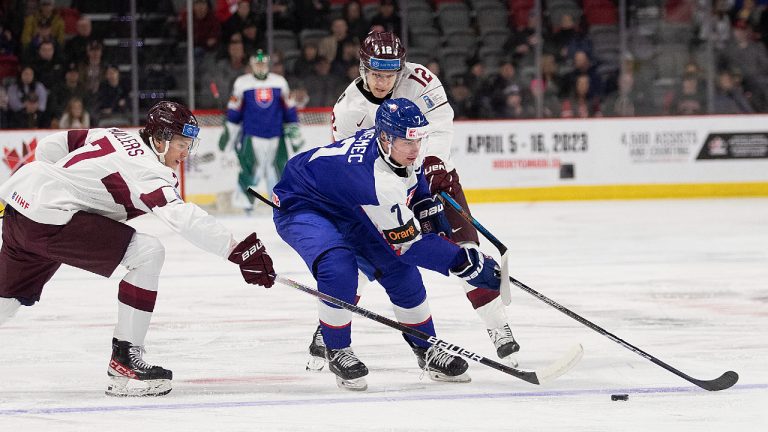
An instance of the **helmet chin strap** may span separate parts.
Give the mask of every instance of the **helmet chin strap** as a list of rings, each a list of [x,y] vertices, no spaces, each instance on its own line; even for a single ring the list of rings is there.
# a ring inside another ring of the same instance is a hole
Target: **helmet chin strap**
[[[165,141],[165,147],[163,152],[159,152],[156,147],[155,143],[157,142],[154,137],[149,137],[150,141],[150,146],[153,151],[157,156],[160,162],[164,163],[165,162],[164,158],[168,151],[170,147],[170,141]]]

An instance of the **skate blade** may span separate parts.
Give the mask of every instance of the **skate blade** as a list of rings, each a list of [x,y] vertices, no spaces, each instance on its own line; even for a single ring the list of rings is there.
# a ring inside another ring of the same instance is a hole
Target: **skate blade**
[[[471,382],[471,378],[467,372],[463,373],[457,376],[449,376],[442,373],[430,370],[428,372],[429,376],[433,381],[442,382],[465,383]]]
[[[349,390],[354,391],[364,391],[368,389],[367,382],[364,377],[353,379],[346,380],[341,378],[337,376],[336,378],[337,386],[340,388]]]
[[[322,371],[326,364],[326,360],[323,358],[311,356],[306,365],[306,370],[313,372],[318,372]]]
[[[150,380],[141,381],[124,377],[119,377],[111,376],[108,386],[105,392],[106,395],[116,397],[145,397],[162,396],[167,394],[172,390],[171,381],[166,379]]]

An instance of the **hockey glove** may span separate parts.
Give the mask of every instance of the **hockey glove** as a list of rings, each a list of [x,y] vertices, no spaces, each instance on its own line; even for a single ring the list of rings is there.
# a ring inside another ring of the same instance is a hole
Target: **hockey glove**
[[[425,177],[429,185],[430,193],[435,195],[442,191],[446,192],[453,195],[453,187],[457,180],[454,175],[454,170],[450,173],[446,171],[445,164],[440,158],[433,156],[427,156],[424,160],[423,165],[423,169]]]
[[[218,143],[220,151],[226,151],[227,148],[235,148],[235,142],[240,134],[240,126],[234,123],[225,120],[224,127]]]
[[[304,145],[305,143],[298,123],[286,123],[284,126],[283,134],[286,142],[290,147],[294,153],[298,152]]]
[[[230,255],[228,259],[239,266],[244,279],[249,284],[254,284],[263,286],[269,288],[274,284],[275,274],[271,257],[266,253],[265,248],[262,243],[257,237],[256,233],[252,233],[244,240],[238,244]]]
[[[483,288],[495,290],[499,290],[500,286],[500,278],[501,272],[499,266],[493,258],[484,254],[474,247],[464,247],[463,251],[466,255],[466,261],[458,265],[451,269],[452,273],[466,281],[471,285],[478,288]]]
[[[431,233],[436,234],[450,238],[451,228],[446,216],[445,216],[443,203],[439,200],[432,197],[427,197],[414,204],[412,210],[420,224],[422,233]]]

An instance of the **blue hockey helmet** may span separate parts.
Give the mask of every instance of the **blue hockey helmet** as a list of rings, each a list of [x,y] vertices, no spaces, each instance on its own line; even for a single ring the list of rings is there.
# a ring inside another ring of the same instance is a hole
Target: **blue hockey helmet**
[[[410,100],[403,98],[396,98],[384,101],[377,110],[375,122],[375,134],[383,157],[386,162],[393,166],[400,166],[390,159],[391,153],[391,148],[385,148],[381,139],[383,133],[390,146],[394,144],[395,138],[400,138],[408,140],[420,140],[427,136],[429,123],[424,115],[418,107]]]

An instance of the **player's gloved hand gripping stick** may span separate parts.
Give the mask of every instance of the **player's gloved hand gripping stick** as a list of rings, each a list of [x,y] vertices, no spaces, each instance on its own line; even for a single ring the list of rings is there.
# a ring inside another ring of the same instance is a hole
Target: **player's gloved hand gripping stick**
[[[710,391],[724,390],[732,386],[737,382],[739,377],[735,371],[727,371],[717,378],[710,380],[699,380],[688,375],[616,336],[551,299],[510,276],[502,275],[502,299],[504,295],[504,281],[507,281],[507,289],[509,289],[509,282],[584,325],[663,368],[704,389]],[[502,273],[506,267],[505,256],[508,252],[506,247],[473,217],[445,192],[440,192],[440,196],[464,218],[468,221],[502,253]]]

